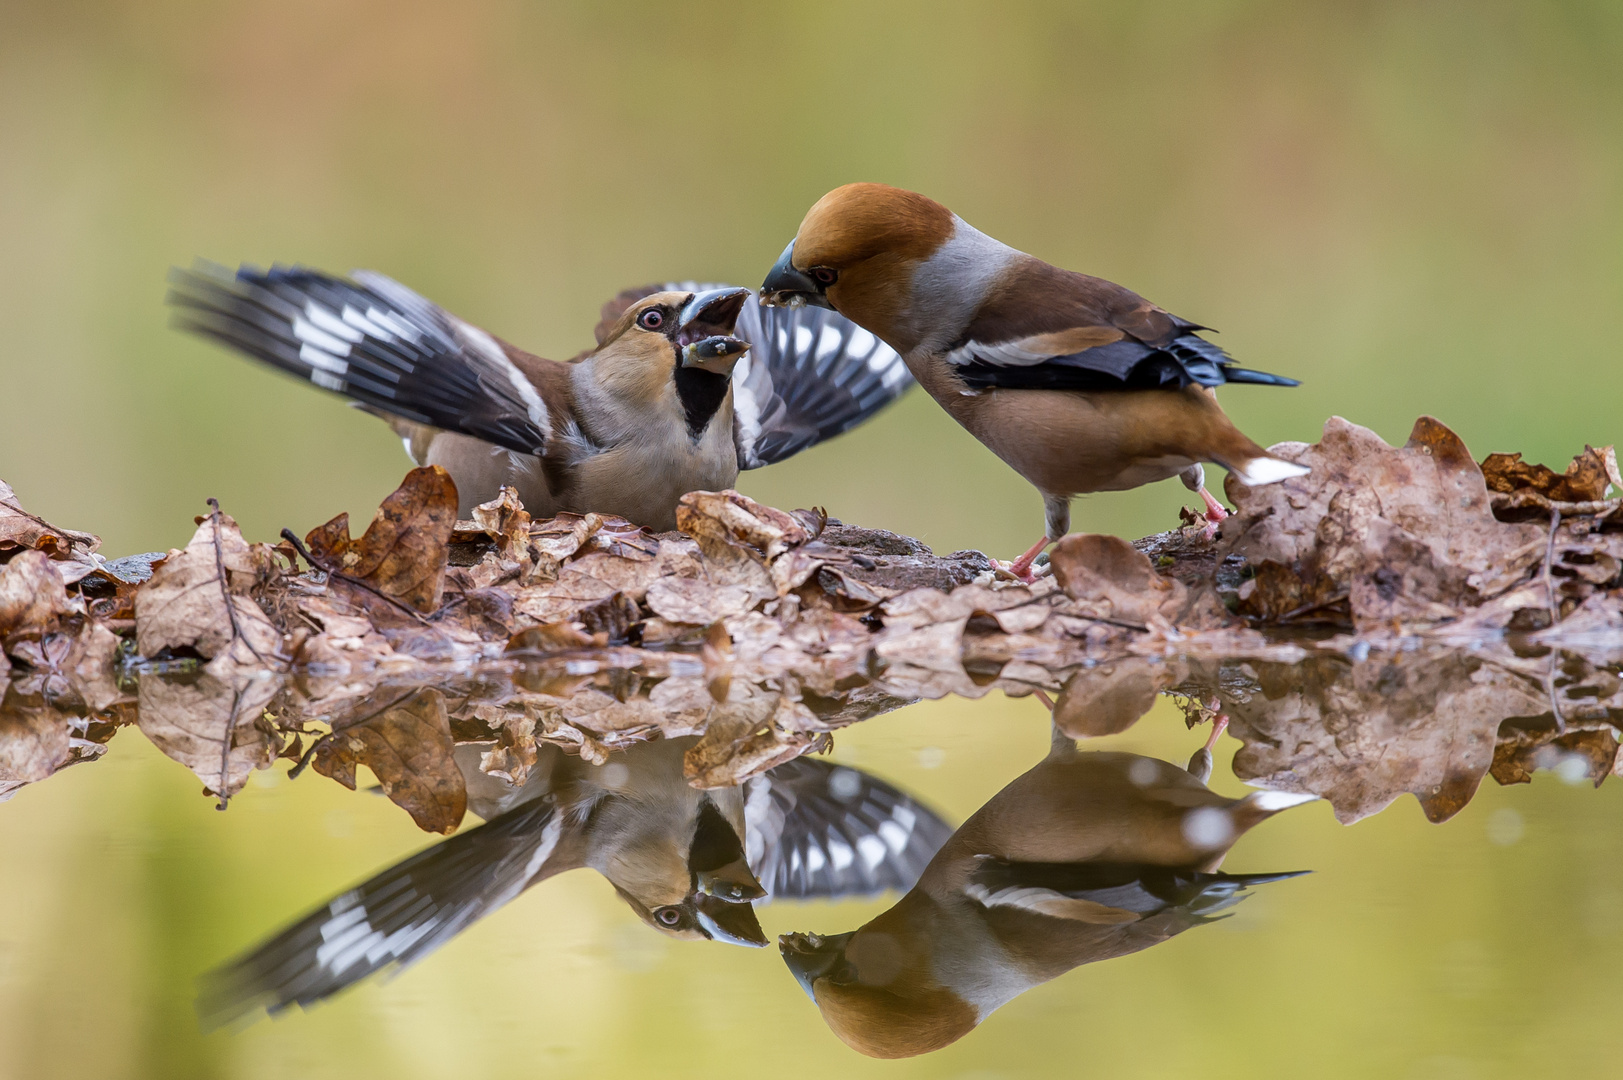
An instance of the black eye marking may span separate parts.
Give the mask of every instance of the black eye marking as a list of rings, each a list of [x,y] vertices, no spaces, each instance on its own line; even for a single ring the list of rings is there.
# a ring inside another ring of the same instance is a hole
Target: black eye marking
[[[663,326],[665,319],[664,312],[658,308],[650,308],[642,313],[637,320],[637,325],[646,330],[658,330]]]
[[[663,925],[667,927],[676,927],[682,920],[682,911],[677,907],[666,907],[656,910],[655,915],[656,919]]]
[[[836,270],[826,267],[814,267],[809,271],[811,276],[821,285],[825,287],[832,285],[837,280],[838,274]]]

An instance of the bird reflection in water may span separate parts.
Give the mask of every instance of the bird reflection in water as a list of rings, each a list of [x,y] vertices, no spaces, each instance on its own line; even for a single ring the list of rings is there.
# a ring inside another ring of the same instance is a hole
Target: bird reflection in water
[[[1137,952],[1206,922],[1244,898],[1246,889],[1300,873],[1224,874],[1216,869],[1237,839],[1262,820],[1315,797],[1263,790],[1235,801],[1208,790],[1211,742],[1185,768],[1134,753],[1078,752],[1075,742],[1056,731],[1049,756],[1002,790],[958,829],[935,856],[914,888],[889,909],[856,931],[834,935],[790,933],[779,938],[783,958],[838,1038],[865,1054],[890,1059],[938,1050],[964,1036],[994,1010],[1026,991],[1083,964]]]
[[[874,776],[824,761],[799,758],[732,788],[697,791],[683,779],[683,754],[697,739],[688,737],[637,744],[596,765],[547,745],[520,789],[479,770],[479,744],[459,746],[457,762],[468,783],[469,807],[486,822],[409,857],[337,897],[204,979],[197,1008],[208,1026],[227,1023],[264,1008],[274,1014],[293,1004],[309,1006],[382,969],[413,964],[530,887],[567,870],[589,867],[603,875],[644,923],[669,937],[761,947],[768,944],[752,906],[767,899],[856,896],[910,888],[952,829],[927,807]]]

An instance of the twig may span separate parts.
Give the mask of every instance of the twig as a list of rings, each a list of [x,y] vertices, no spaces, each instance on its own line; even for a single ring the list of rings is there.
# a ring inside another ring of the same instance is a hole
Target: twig
[[[1556,536],[1561,520],[1561,509],[1552,509],[1550,527],[1543,567],[1543,581],[1546,588],[1550,628],[1554,628],[1559,618],[1559,603],[1553,583],[1552,571]]]
[[[1623,497],[1606,500],[1596,500],[1569,502],[1552,500],[1537,492],[1528,490],[1511,493],[1494,492],[1489,494],[1493,509],[1518,509],[1532,507],[1558,512],[1571,516],[1607,514],[1623,506]]]
[[[222,748],[219,784],[216,793],[219,800],[216,809],[221,812],[226,809],[230,799],[229,786],[229,758],[242,692],[234,687],[232,707],[222,742]]]
[[[410,616],[425,626],[431,626],[430,620],[411,607],[388,595],[360,579],[328,567],[317,561],[293,531],[287,527],[280,532],[281,537],[291,543],[298,554],[313,567],[333,578],[344,581],[375,596]]]
[[[246,635],[242,632],[223,562],[223,552],[221,538],[221,510],[217,499],[210,497],[206,501],[211,508],[211,515],[217,574],[233,635],[233,643],[237,640],[242,640],[256,660],[263,664],[270,664]]]

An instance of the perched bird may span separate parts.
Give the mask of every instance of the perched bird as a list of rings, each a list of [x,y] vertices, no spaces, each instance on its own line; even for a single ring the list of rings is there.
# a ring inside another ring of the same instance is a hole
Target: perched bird
[[[1230,423],[1210,389],[1229,381],[1294,386],[1297,381],[1236,367],[1224,351],[1197,334],[1203,329],[1108,281],[1058,268],[981,233],[923,194],[862,182],[832,190],[812,207],[761,288],[762,305],[830,308],[871,331],[901,353],[914,377],[951,416],[1041,492],[1046,510],[1046,534],[1010,567],[1023,578],[1040,551],[1068,531],[1070,498],[1081,493],[1128,489],[1175,475],[1204,497],[1214,522],[1227,514],[1205,488],[1202,462],[1218,462],[1249,486],[1270,483],[1308,471],[1270,455]]]
[[[469,808],[487,821],[409,857],[340,895],[204,979],[197,1008],[209,1025],[230,1022],[262,1007],[273,1013],[325,999],[382,968],[399,969],[416,962],[530,887],[567,870],[589,866],[609,880],[616,894],[649,926],[673,938],[761,946],[767,943],[751,905],[771,897],[863,895],[885,887],[907,889],[952,829],[912,798],[869,775],[821,761],[792,761],[736,788],[700,791],[684,782],[683,753],[698,740],[687,737],[636,744],[598,766],[545,745],[522,788],[479,770],[480,743],[458,746],[456,760],[468,784]]]
[[[779,937],[783,959],[838,1037],[866,1055],[889,1058],[912,1056],[947,1046],[1017,995],[1080,965],[1137,952],[1204,922],[1243,899],[1247,888],[1296,874],[1224,874],[1216,868],[1238,837],[1261,820],[1313,797],[1261,790],[1239,801],[1217,795],[1182,768],[1156,759],[1126,753],[1078,753],[1073,742],[1058,735],[1048,758],[1003,789],[958,829],[932,860],[916,886],[886,911],[856,931],[837,935],[789,934]]]
[[[831,313],[762,313],[746,289],[683,283],[629,290],[608,303],[594,349],[566,363],[533,356],[452,315],[389,278],[363,270],[345,279],[304,268],[228,269],[200,263],[195,270],[170,272],[175,323],[347,398],[390,422],[416,463],[442,465],[458,486],[462,513],[513,485],[528,510],[537,518],[563,511],[613,513],[656,530],[674,529],[676,501],[688,491],[732,488],[739,471],[771,464],[859,424],[902,393],[912,381],[899,357],[870,333]]]

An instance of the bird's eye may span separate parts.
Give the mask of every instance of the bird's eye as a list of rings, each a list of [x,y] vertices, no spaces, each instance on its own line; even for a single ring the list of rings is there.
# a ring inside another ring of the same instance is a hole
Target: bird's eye
[[[858,981],[858,975],[855,967],[849,962],[843,962],[830,976],[830,981],[838,985],[848,985]]]
[[[837,280],[838,274],[836,270],[826,267],[815,267],[810,270],[811,276],[821,285],[825,287],[832,285]]]
[[[682,913],[679,907],[672,906],[658,909],[655,913],[655,917],[658,922],[667,927],[676,927],[682,920]]]
[[[651,308],[640,315],[637,321],[639,326],[647,330],[657,330],[662,326],[665,320],[664,313],[657,308]]]

